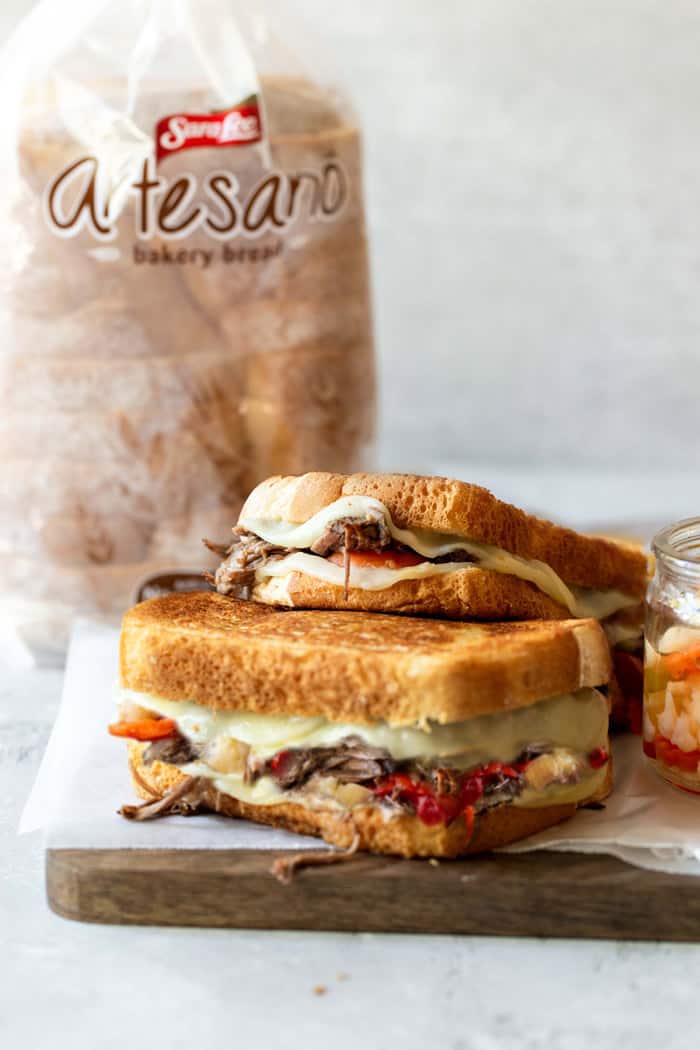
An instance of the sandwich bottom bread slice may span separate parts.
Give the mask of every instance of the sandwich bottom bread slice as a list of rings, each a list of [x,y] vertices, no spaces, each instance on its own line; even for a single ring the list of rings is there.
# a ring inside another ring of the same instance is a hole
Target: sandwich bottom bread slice
[[[205,810],[324,837],[332,845],[403,856],[454,857],[501,847],[572,816],[578,807],[604,798],[612,786],[612,770],[607,733],[610,656],[604,633],[596,620],[531,621],[507,624],[453,623],[355,612],[281,611],[263,605],[200,592],[154,599],[134,607],[125,616],[121,634],[119,720],[109,730],[128,739],[129,767],[142,806],[123,806],[122,814],[135,820]]]

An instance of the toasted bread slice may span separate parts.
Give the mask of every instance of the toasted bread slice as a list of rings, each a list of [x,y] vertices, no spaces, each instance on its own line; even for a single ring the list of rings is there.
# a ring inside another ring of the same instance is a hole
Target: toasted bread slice
[[[254,489],[242,508],[240,520],[263,519],[301,524],[341,497],[363,495],[380,500],[388,509],[395,524],[402,529],[420,529],[466,537],[476,542],[488,544],[524,558],[546,563],[569,585],[598,590],[616,590],[633,597],[643,598],[648,578],[648,557],[643,548],[635,544],[604,538],[586,536],[536,517],[498,499],[484,488],[452,479],[411,475],[370,473],[347,475],[317,472],[294,476],[269,478]]]
[[[612,788],[612,761],[607,763],[607,777],[602,788],[577,804],[553,805],[530,809],[505,803],[477,815],[473,831],[461,816],[449,825],[427,826],[409,812],[388,819],[377,807],[363,806],[344,812],[332,809],[310,808],[293,801],[262,806],[245,803],[220,792],[213,785],[197,782],[196,806],[231,817],[238,817],[304,834],[320,836],[331,845],[346,848],[354,843],[360,850],[406,857],[429,857],[450,858],[494,850],[571,818],[579,807],[607,796]],[[129,759],[135,790],[145,800],[161,798],[184,782],[186,775],[176,766],[157,761],[147,765],[142,762],[146,744],[129,742]]]
[[[475,624],[338,611],[282,611],[253,602],[239,601],[211,593],[196,592],[151,599],[132,608],[123,619],[120,653],[122,687],[172,700],[190,700],[215,709],[306,716],[323,716],[329,720],[362,723],[384,720],[393,724],[408,724],[430,719],[444,724],[527,705],[552,696],[607,683],[610,671],[610,654],[603,630],[595,620],[573,620]]]
[[[380,590],[367,590],[350,585],[346,597],[344,589],[302,572],[292,572],[284,576],[261,580],[252,587],[251,597],[261,603],[300,609],[360,610],[402,615],[439,617],[456,620],[496,621],[501,620],[569,619],[571,615],[568,609],[538,589],[534,584],[511,575],[493,572],[469,566],[446,574],[403,580]]]

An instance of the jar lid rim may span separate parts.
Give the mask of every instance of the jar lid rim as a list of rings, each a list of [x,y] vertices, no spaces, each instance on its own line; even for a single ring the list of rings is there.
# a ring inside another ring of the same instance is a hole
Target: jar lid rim
[[[700,566],[700,516],[680,520],[665,527],[656,534],[652,541],[652,549],[655,555],[692,566]],[[692,540],[694,545],[689,550],[683,548],[683,541],[687,543]]]

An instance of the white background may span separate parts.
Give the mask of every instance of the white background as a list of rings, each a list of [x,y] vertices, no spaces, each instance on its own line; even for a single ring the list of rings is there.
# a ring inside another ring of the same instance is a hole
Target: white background
[[[695,468],[700,357],[700,4],[691,0],[359,0],[331,6],[327,0],[287,0],[288,15],[298,9],[323,43],[326,62],[350,87],[366,129],[367,179],[378,339],[383,384],[382,463],[404,467],[446,460],[512,463],[664,468],[669,463]],[[2,0],[0,31],[6,31],[28,4],[27,0]]]

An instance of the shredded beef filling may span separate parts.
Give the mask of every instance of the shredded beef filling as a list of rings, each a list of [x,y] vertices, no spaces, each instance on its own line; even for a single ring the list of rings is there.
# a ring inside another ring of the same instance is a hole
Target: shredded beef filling
[[[339,746],[302,749],[292,749],[281,752],[264,762],[251,767],[247,774],[247,779],[254,780],[263,775],[272,775],[283,790],[295,789],[304,786],[313,775],[331,776],[343,783],[354,783],[361,784],[372,781],[393,771],[396,765],[387,750],[366,745],[357,737],[348,737]]]
[[[304,787],[314,776],[330,776],[343,783],[354,783],[371,787],[380,779],[394,773],[406,773],[409,777],[428,783],[437,795],[442,797],[457,796],[463,788],[465,771],[448,767],[435,767],[414,760],[397,762],[385,749],[369,747],[356,737],[349,737],[336,747],[291,749],[280,752],[266,760],[250,762],[246,772],[246,781],[253,782],[262,776],[272,776],[282,790],[297,790]],[[480,810],[511,801],[519,795],[527,785],[527,777],[521,772],[514,776],[495,770],[483,781],[483,793],[476,804],[476,809]],[[533,744],[522,752],[514,764],[522,769],[529,763],[546,755],[549,749],[546,745]],[[384,805],[406,808],[400,797],[401,789],[382,797]],[[554,773],[551,780],[565,778]]]
[[[472,563],[477,559],[467,551],[463,549],[459,549],[428,560],[435,564],[452,563]]]
[[[256,569],[271,560],[280,558],[290,553],[288,549],[276,546],[241,528],[235,528],[233,541],[229,547],[221,546],[205,539],[204,544],[215,553],[222,555],[223,559],[213,577],[207,576],[215,585],[219,593],[243,599],[250,599],[256,576]]]
[[[382,513],[377,510],[370,510],[365,518],[345,517],[331,523],[326,531],[310,548],[312,553],[325,557],[340,551],[380,551],[392,546],[393,538]]]
[[[205,540],[205,545],[223,559],[214,576],[207,574],[219,593],[243,599],[250,599],[255,582],[257,569],[271,560],[278,560],[294,551],[288,548],[277,546],[238,526],[233,531],[233,542],[228,546]],[[370,510],[364,518],[343,517],[331,523],[323,534],[310,548],[311,553],[324,557],[340,552],[367,551],[383,551],[389,549],[410,549],[395,542],[381,512],[377,510]],[[476,560],[465,550],[461,549],[427,560],[437,564],[453,562],[466,563]],[[346,566],[346,590],[347,580],[348,562]]]
[[[148,766],[154,762],[159,761],[174,765],[184,765],[192,761],[197,757],[197,753],[188,740],[180,734],[151,742],[143,754],[143,763]]]
[[[341,783],[371,786],[380,779],[398,771],[427,782],[439,796],[458,795],[465,771],[444,767],[434,767],[414,761],[397,763],[386,749],[366,745],[359,737],[350,736],[334,747],[301,748],[284,750],[268,759],[248,759],[244,779],[250,784],[263,776],[272,776],[282,790],[297,790],[306,786],[314,776],[332,777]],[[179,733],[170,737],[151,742],[144,752],[143,761],[146,767],[157,761],[182,766],[199,758],[202,751]],[[482,805],[492,805],[510,800],[522,791],[523,780],[498,774],[490,777],[485,789]],[[546,752],[546,745],[531,745],[517,761],[530,761]],[[390,796],[384,800],[387,805],[400,806],[398,799]]]
[[[201,804],[197,795],[198,779],[190,776],[185,779],[161,797],[146,801],[136,805],[123,805],[119,811],[120,815],[130,820],[143,821],[175,814],[187,816],[193,815],[200,810]]]
[[[415,812],[424,823],[450,822],[463,812],[477,813],[514,800],[527,788],[541,790],[554,783],[577,783],[587,767],[586,757],[559,750],[544,743],[532,743],[511,763],[492,762],[465,770],[418,760],[396,761],[387,749],[369,746],[352,734],[333,747],[293,748],[283,750],[268,758],[248,759],[244,775],[245,782],[252,783],[265,775],[274,778],[280,789],[287,791],[303,789],[316,777],[330,777],[343,784],[358,784],[372,792],[377,803],[394,811]],[[200,810],[199,778],[191,776],[161,799],[154,798],[138,806],[124,806],[119,812],[128,819],[145,820],[174,813],[189,815]],[[201,756],[203,750],[178,733],[170,737],[151,742],[144,752],[144,765],[160,761],[183,766]],[[588,756],[588,764],[597,769],[609,759],[606,751],[598,749]]]

